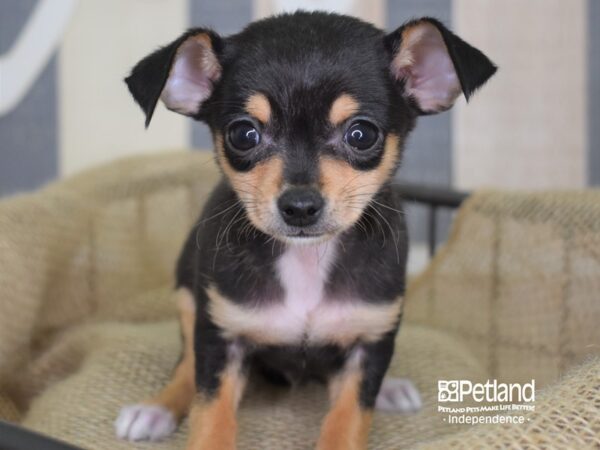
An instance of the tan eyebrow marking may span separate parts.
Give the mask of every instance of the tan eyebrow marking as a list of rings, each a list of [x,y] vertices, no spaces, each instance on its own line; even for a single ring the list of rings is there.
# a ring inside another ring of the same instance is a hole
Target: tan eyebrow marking
[[[334,101],[331,107],[329,115],[329,120],[335,127],[353,115],[358,111],[359,107],[359,103],[351,95],[347,94],[342,94]]]
[[[257,119],[264,124],[268,122],[271,116],[271,107],[269,102],[265,95],[259,93],[255,93],[250,96],[246,102],[246,109],[248,113]]]

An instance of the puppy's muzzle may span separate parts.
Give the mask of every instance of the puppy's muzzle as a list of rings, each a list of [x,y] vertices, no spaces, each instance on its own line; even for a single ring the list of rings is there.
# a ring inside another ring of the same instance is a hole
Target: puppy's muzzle
[[[316,189],[308,187],[293,187],[286,190],[279,198],[277,203],[280,214],[286,224],[291,226],[300,227],[307,227],[317,223],[322,213],[325,202],[322,196]]]

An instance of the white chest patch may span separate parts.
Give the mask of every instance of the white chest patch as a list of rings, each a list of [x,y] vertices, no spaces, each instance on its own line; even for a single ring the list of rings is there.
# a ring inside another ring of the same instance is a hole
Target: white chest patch
[[[340,299],[327,297],[325,287],[330,272],[334,264],[338,247],[335,240],[312,246],[290,246],[277,262],[277,273],[285,294],[282,301],[270,306],[250,308],[235,303],[223,297],[213,288],[209,289],[208,294],[210,298],[210,312],[215,323],[221,327],[229,338],[244,337],[257,343],[276,345],[305,343],[312,344],[333,344],[348,345],[358,340],[367,342],[377,340],[380,336],[394,327],[402,306],[402,299],[380,305],[368,303],[357,298]]]
[[[291,246],[279,259],[277,266],[280,282],[285,292],[284,304],[286,312],[290,315],[306,321],[309,317],[324,301],[325,284],[332,264],[334,260],[337,246],[335,242],[327,242],[322,244],[307,246]]]

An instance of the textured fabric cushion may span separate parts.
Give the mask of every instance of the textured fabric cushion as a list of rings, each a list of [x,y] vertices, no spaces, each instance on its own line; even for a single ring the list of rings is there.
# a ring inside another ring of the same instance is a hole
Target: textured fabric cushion
[[[512,193],[484,192],[474,195],[460,211],[449,241],[422,276],[410,282],[403,324],[390,374],[412,378],[423,394],[424,409],[412,417],[377,413],[369,444],[372,449],[423,448],[529,447],[540,448],[570,446],[595,448],[600,445],[600,347],[600,301],[600,192]],[[183,152],[121,161],[53,185],[37,193],[0,201],[0,416],[89,449],[148,448],[182,448],[186,425],[172,438],[158,444],[133,444],[115,439],[112,423],[122,404],[139,401],[156,391],[167,379],[178,356],[180,343],[171,291],[173,266],[181,245],[217,177],[211,155]],[[256,383],[249,388],[240,411],[240,449],[311,449],[327,402],[323,386],[311,385],[286,392]],[[510,382],[535,380],[540,390],[535,412],[527,413],[527,425],[450,426],[437,411],[437,379],[484,380],[491,377]]]
[[[148,397],[165,383],[176,362],[180,348],[179,334],[176,321],[134,325],[121,323],[89,325],[73,330],[63,337],[63,351],[67,354],[77,354],[81,356],[76,372],[51,386],[38,396],[23,421],[24,425],[87,448],[125,449],[130,448],[149,448],[147,443],[134,444],[115,439],[112,424],[121,405]],[[435,411],[437,380],[439,376],[451,378],[466,375],[473,378],[482,378],[483,370],[460,344],[444,335],[423,327],[407,325],[402,331],[396,358],[390,372],[397,376],[408,376],[417,381],[428,407],[418,414],[407,416],[380,413],[376,414],[371,438],[372,448],[385,449],[402,447],[458,430],[454,425],[443,427]],[[327,408],[327,392],[323,385],[313,384],[292,389],[277,389],[255,382],[248,389],[239,413],[239,449],[309,449],[314,447],[320,421]],[[185,423],[175,437],[151,446],[158,449],[182,448],[187,430]]]

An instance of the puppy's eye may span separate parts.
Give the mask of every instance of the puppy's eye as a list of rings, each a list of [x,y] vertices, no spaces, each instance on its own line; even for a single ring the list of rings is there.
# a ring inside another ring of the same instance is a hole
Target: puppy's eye
[[[379,134],[377,127],[371,123],[363,120],[355,122],[350,126],[346,132],[344,139],[347,144],[359,150],[366,150],[372,147],[377,142]]]
[[[246,151],[251,149],[259,144],[260,140],[260,135],[252,123],[248,121],[239,121],[230,125],[228,132],[228,138],[231,145],[237,150]]]

